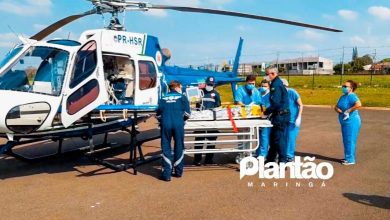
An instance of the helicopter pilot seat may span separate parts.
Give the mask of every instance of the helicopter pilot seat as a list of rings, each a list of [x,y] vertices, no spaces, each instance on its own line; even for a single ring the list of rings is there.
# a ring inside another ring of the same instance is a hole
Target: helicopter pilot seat
[[[52,65],[47,60],[43,60],[39,66],[36,72],[34,80],[32,87],[32,91],[47,94],[52,94]]]

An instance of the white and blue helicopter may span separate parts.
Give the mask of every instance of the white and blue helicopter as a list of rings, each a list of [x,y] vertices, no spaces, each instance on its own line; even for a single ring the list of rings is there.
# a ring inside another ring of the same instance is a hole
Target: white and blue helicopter
[[[215,76],[216,85],[231,84],[233,93],[238,82],[243,81],[237,75],[239,61],[243,40],[240,39],[232,72],[215,72],[165,65],[171,55],[169,50],[161,48],[157,37],[141,33],[126,32],[124,27],[119,22],[117,15],[125,11],[171,10],[186,12],[214,14],[262,20],[335,32],[341,32],[340,30],[292,21],[244,13],[203,8],[161,5],[155,5],[143,2],[120,0],[90,0],[93,5],[93,9],[84,13],[70,16],[56,22],[29,38],[19,37],[23,43],[13,48],[0,63],[0,136],[8,139],[8,143],[0,146],[0,154],[6,154],[18,157],[11,149],[23,142],[26,138],[30,141],[45,139],[60,140],[60,146],[64,138],[83,137],[91,140],[94,135],[107,133],[132,127],[133,132],[137,123],[149,116],[147,113],[155,111],[158,100],[167,90],[167,82],[174,79],[182,82],[184,88],[197,85],[208,76]],[[77,42],[65,39],[43,40],[49,35],[65,25],[85,16],[110,13],[112,17],[109,26],[103,29],[84,31]]]

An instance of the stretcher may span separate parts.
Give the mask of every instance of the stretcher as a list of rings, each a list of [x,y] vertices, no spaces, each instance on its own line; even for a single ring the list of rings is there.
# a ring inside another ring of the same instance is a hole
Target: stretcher
[[[246,156],[248,156],[258,148],[260,142],[259,137],[259,128],[272,127],[271,121],[263,119],[259,117],[252,117],[243,119],[235,120],[234,119],[228,120],[187,120],[185,127],[185,154],[194,154],[217,153],[239,153],[235,161],[239,163],[240,160]],[[212,137],[218,136],[217,140],[210,140],[206,139],[201,141],[195,141],[195,137]],[[203,149],[194,149],[195,144],[203,145]],[[207,144],[215,145],[215,149],[206,149]],[[217,131],[219,133],[197,133],[197,131],[209,132],[213,132]]]

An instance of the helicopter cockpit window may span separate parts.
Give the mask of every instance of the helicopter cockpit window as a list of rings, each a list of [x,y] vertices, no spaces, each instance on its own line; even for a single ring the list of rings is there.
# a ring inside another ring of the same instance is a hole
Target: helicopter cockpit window
[[[74,70],[72,74],[70,84],[70,88],[74,88],[76,86],[84,80],[94,72],[97,66],[97,60],[96,43],[95,41],[91,41],[85,45],[81,48],[77,54],[75,64]]]
[[[31,47],[12,65],[0,77],[0,89],[5,90],[14,90],[35,93],[40,93],[59,96],[62,88],[64,76],[69,56],[68,52],[59,49],[46,47],[36,46],[38,47]]]
[[[139,86],[140,90],[144,90],[146,89],[153,88],[156,86],[157,76],[157,72],[154,64],[150,61],[139,61],[138,66],[139,64]]]
[[[21,46],[16,47],[7,54],[6,54],[5,58],[1,61],[0,62],[0,68],[1,68],[6,65],[9,61],[23,49],[23,45],[19,45]]]

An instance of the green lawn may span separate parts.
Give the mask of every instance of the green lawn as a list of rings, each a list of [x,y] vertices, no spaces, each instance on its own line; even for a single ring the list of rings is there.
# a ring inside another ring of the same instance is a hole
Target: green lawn
[[[290,86],[298,91],[304,104],[317,105],[334,105],[341,95],[340,80],[340,76],[315,76],[314,81],[314,87],[313,84],[313,76],[290,76],[289,80]],[[350,79],[358,82],[359,86],[356,92],[362,102],[363,106],[370,107],[390,107],[390,76],[378,76],[374,75],[370,86],[370,75],[343,75],[343,81]],[[233,100],[230,85],[219,86],[217,90],[221,93],[223,103],[224,102],[232,102]],[[261,77],[258,77],[257,81],[261,82]],[[282,76],[283,78],[287,78],[287,76]]]

